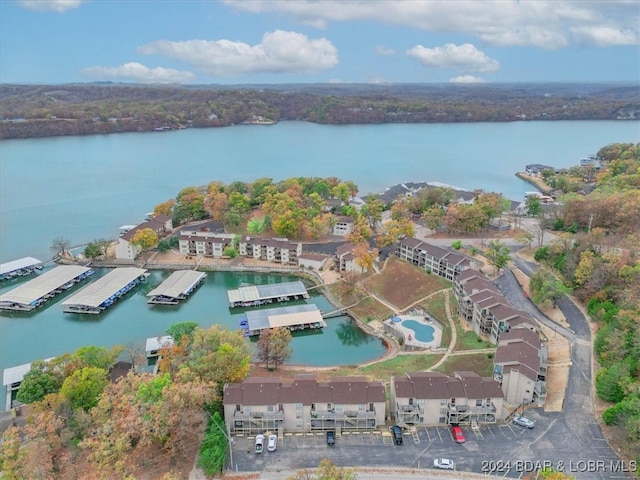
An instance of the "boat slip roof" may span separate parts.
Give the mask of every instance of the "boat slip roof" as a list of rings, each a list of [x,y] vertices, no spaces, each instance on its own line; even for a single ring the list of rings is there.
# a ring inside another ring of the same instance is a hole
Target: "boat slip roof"
[[[29,372],[31,368],[31,363],[24,364],[8,368],[3,370],[3,386],[11,385],[15,383],[21,382],[24,378],[25,374]],[[54,357],[49,358],[43,361],[47,362],[51,361]]]
[[[41,274],[29,281],[0,296],[0,302],[8,302],[28,305],[61,287],[65,284],[91,269],[90,268],[81,266],[70,265],[68,266],[58,266]]]
[[[145,349],[146,353],[159,350],[161,348],[170,346],[174,345],[174,341],[172,335],[164,335],[166,336],[152,337],[147,339]]]
[[[303,304],[294,306],[280,307],[267,309],[248,311],[246,314],[248,325],[250,331],[260,330],[268,328],[284,327],[317,323],[325,324],[320,311],[316,305],[312,304]]]
[[[303,295],[307,293],[305,286],[301,281],[294,281],[275,284],[248,286],[233,290],[228,291],[229,303],[246,302],[250,302],[263,299],[275,298],[284,296]]]
[[[174,271],[172,274],[157,287],[147,294],[148,297],[163,296],[174,298],[178,298],[188,293],[206,274],[201,272],[190,270]]]
[[[6,263],[0,264],[0,275],[8,273],[25,268],[31,267],[42,263],[42,261],[37,259],[33,257],[25,257]]]
[[[61,303],[61,305],[80,305],[97,308],[107,300],[142,275],[146,273],[145,269],[130,267],[122,267],[115,269],[79,291]]]

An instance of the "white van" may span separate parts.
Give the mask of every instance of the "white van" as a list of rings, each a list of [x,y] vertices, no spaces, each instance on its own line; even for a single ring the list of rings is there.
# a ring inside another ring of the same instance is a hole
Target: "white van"
[[[259,454],[263,453],[264,443],[264,435],[260,434],[257,434],[255,440],[255,454]]]

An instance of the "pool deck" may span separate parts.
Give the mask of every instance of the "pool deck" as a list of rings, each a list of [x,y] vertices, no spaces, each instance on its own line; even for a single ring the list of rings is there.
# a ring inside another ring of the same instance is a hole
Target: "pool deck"
[[[438,321],[428,319],[424,316],[420,315],[397,315],[397,317],[401,318],[403,322],[394,322],[392,318],[385,321],[395,328],[404,333],[404,344],[427,350],[440,348],[442,340],[442,327]],[[430,326],[434,328],[433,340],[429,342],[420,341],[416,339],[414,330],[404,326],[403,323],[407,320],[413,320],[426,326]]]

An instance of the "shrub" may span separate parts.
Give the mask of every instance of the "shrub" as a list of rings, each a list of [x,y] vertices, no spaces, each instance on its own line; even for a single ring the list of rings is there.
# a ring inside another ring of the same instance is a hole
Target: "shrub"
[[[452,247],[457,250],[460,250],[462,247],[462,242],[461,240],[457,240],[452,243]]]
[[[539,262],[543,261],[549,258],[549,248],[548,246],[544,246],[538,249],[537,249],[535,253],[534,254],[534,259]]]

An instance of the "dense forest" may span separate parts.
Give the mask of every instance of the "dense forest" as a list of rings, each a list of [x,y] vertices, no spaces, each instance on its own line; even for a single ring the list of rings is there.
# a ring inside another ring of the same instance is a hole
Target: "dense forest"
[[[640,120],[640,88],[636,85],[592,84],[491,84],[461,86],[420,84],[378,85],[341,85],[337,84],[222,86],[146,86],[108,83],[90,84],[38,85],[0,85],[0,139],[161,130],[193,127],[200,128],[229,126],[261,120],[268,122],[295,120],[326,124],[439,123],[466,122],[499,122],[533,120]]]

